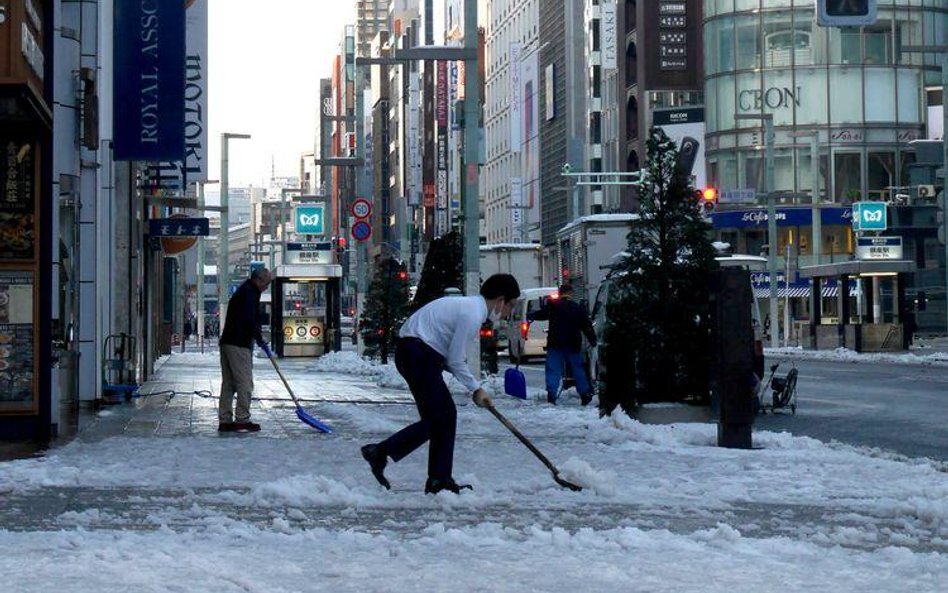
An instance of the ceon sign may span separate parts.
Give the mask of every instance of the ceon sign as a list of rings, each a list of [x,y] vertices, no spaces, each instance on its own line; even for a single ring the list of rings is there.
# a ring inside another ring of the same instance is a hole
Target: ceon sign
[[[300,205],[295,207],[295,213],[294,217],[295,223],[295,231],[299,234],[306,234],[321,235],[325,233],[324,216],[324,205],[308,205],[304,206]]]
[[[852,206],[852,222],[854,231],[883,231],[887,229],[887,204],[884,202],[854,202]]]

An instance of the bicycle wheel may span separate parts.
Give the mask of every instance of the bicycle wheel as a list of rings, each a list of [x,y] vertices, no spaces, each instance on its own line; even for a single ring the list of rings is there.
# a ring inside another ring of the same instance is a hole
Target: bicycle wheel
[[[797,369],[795,367],[789,371],[785,380],[784,388],[780,395],[778,403],[779,407],[784,407],[793,400],[797,381]]]

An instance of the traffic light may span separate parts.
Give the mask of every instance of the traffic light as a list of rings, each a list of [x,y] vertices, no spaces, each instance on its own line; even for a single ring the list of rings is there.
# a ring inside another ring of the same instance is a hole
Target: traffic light
[[[718,196],[717,189],[713,187],[708,187],[697,191],[701,212],[706,215],[710,214],[715,210],[718,200]]]
[[[877,19],[877,0],[817,0],[816,4],[817,14],[817,25],[825,27],[840,27],[873,25]]]

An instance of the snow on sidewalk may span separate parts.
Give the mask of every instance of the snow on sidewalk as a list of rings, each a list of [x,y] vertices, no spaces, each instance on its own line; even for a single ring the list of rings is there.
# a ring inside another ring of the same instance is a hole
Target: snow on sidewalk
[[[590,407],[545,405],[498,396],[497,407],[559,467],[566,478],[586,486],[580,494],[557,487],[547,470],[487,412],[458,394],[458,440],[455,458],[455,478],[475,487],[459,495],[424,496],[425,448],[385,470],[395,489],[386,492],[375,483],[358,451],[362,444],[379,440],[417,417],[412,406],[327,403],[317,409],[334,417],[345,415],[347,430],[331,435],[312,433],[296,438],[263,438],[259,435],[112,438],[96,442],[76,441],[41,458],[0,463],[0,572],[9,591],[402,591],[406,590],[465,591],[738,591],[944,591],[948,576],[948,473],[931,461],[893,459],[859,449],[766,431],[755,432],[756,451],[716,448],[716,426],[709,424],[645,425],[624,416],[602,419]],[[382,383],[396,382],[391,370],[348,355],[335,355],[308,366],[286,368],[337,383],[352,375]],[[172,373],[179,360],[171,359],[161,372]]]

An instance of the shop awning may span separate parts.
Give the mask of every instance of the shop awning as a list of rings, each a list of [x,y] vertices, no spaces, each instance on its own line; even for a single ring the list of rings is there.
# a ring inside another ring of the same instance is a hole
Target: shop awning
[[[789,298],[810,298],[811,287],[807,286],[792,286],[788,287],[778,286],[777,295],[779,299]],[[766,299],[770,297],[770,291],[768,286],[755,286],[753,290],[755,299]],[[824,286],[821,291],[823,298],[833,298],[838,296],[838,286]],[[856,290],[855,286],[850,286],[849,296],[856,296]]]

